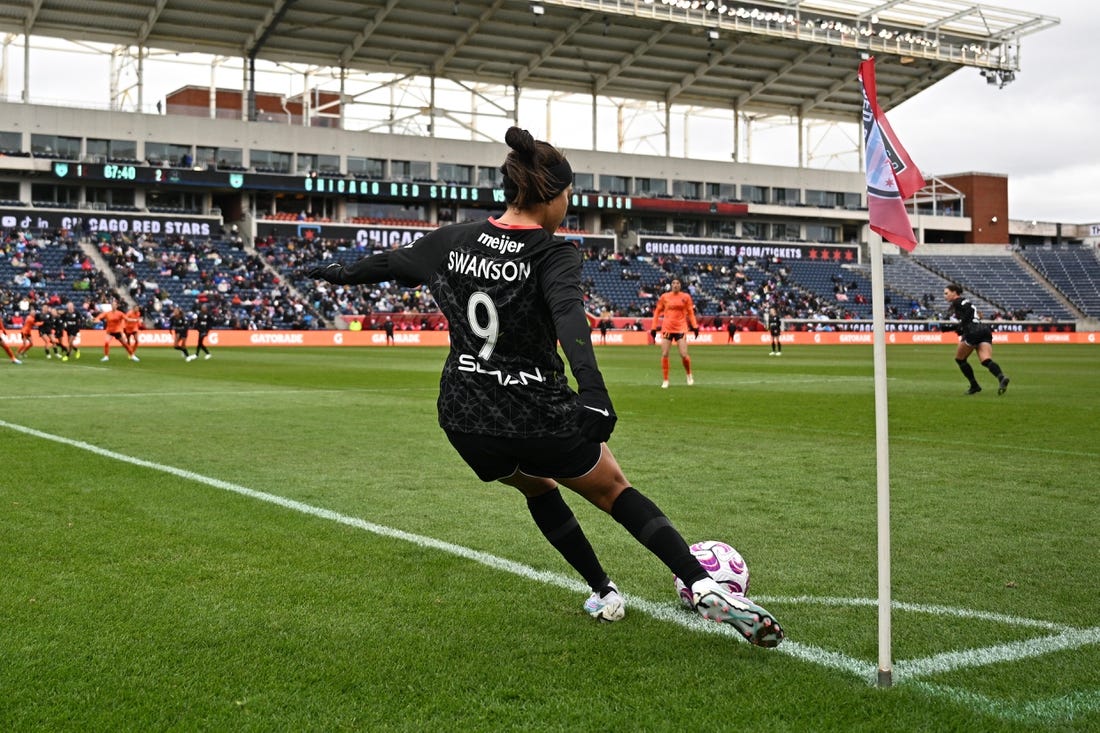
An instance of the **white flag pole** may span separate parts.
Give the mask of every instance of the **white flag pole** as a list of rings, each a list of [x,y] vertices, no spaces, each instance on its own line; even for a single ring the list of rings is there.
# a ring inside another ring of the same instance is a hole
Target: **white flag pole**
[[[884,278],[881,236],[872,231],[869,238],[872,273],[872,306],[877,475],[877,539],[878,591],[878,687],[892,687],[890,528],[889,440],[886,357]]]

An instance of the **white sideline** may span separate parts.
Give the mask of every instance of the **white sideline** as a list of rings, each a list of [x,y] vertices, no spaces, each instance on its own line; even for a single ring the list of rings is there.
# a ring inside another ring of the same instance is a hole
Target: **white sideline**
[[[996,714],[997,702],[983,698],[980,705],[974,704],[978,699],[966,691],[920,682],[919,678],[962,668],[1019,660],[1100,643],[1100,627],[1077,629],[1049,622],[955,608],[894,602],[894,607],[902,610],[960,617],[1061,632],[1055,635],[978,649],[947,652],[923,659],[899,660],[895,667],[896,684],[912,682],[925,692]],[[174,467],[126,455],[87,443],[0,420],[0,427],[89,452],[107,458],[171,475],[313,516],[468,559],[488,567],[583,595],[589,592],[588,586],[578,580],[433,538],[404,531]],[[787,639],[771,653],[781,653],[828,668],[852,674],[873,687],[877,684],[877,666],[839,653]],[[731,627],[707,621],[683,610],[678,602],[658,603],[624,594],[631,610],[698,632],[723,635],[744,641]],[[1064,697],[1049,701],[1049,707],[1039,701],[1029,704],[1025,713],[1005,707],[1003,717],[1014,719],[1061,719],[1060,710],[1070,709],[1069,715],[1100,708],[1100,696],[1093,691],[1073,693],[1074,704],[1067,708]],[[877,603],[876,599],[854,599],[804,596],[788,598],[759,596],[758,601],[785,604],[869,606]]]

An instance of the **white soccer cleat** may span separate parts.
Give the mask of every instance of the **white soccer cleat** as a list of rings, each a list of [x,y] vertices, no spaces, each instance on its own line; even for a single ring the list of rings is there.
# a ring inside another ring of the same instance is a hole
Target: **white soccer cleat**
[[[18,365],[23,363],[20,359],[12,357],[11,362]]]
[[[140,362],[140,358],[135,355],[132,355],[129,357],[131,361],[138,362]]]
[[[784,632],[774,617],[766,610],[744,597],[733,594],[709,577],[692,584],[692,591],[695,610],[704,618],[733,626],[746,640],[755,645],[765,647],[775,647],[784,639]]]
[[[208,360],[210,359],[212,355],[210,354],[205,354],[204,359],[204,360]]]
[[[686,382],[688,386],[692,386],[694,383],[693,375],[689,374],[686,377]]]
[[[108,362],[109,360],[109,356],[105,355],[99,360],[102,362]]]
[[[196,359],[198,355],[188,355],[185,359],[186,362],[190,362]]]
[[[667,379],[662,381],[661,388],[666,390],[669,386],[669,382]]]
[[[614,583],[609,583],[606,587],[591,594],[584,604],[584,611],[600,622],[612,622],[620,620],[625,616],[625,602]]]

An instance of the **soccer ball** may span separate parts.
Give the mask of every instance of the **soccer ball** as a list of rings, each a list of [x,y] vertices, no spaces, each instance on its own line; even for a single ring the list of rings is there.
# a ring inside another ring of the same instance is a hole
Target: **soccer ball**
[[[694,543],[689,549],[712,578],[736,595],[746,596],[749,586],[749,570],[746,562],[735,548],[723,542],[710,540]],[[682,604],[689,609],[694,609],[691,589],[678,577],[673,576],[675,588]]]

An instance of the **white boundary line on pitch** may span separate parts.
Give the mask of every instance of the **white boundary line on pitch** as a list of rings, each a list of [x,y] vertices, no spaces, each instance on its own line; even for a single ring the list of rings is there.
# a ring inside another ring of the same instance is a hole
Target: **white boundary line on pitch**
[[[1100,627],[1081,629],[1065,627],[1049,622],[940,606],[895,603],[894,607],[903,610],[976,619],[1049,630],[1062,629],[1060,634],[973,650],[949,652],[922,659],[898,661],[895,665],[895,679],[901,684],[913,679],[917,687],[931,694],[948,698],[960,704],[1000,715],[1000,703],[964,690],[919,682],[920,677],[963,668],[1024,659],[1093,644],[1100,644]],[[104,457],[167,474],[387,537],[438,550],[541,583],[586,595],[590,589],[578,580],[433,538],[404,531],[174,467],[126,455],[87,443],[0,420],[0,427],[89,452]],[[836,652],[788,639],[774,651],[828,668],[850,673],[871,685],[877,684],[877,665]],[[714,623],[685,612],[678,602],[658,603],[626,595],[632,610],[698,632],[722,635],[743,641],[729,626]],[[1066,708],[1066,715],[1100,709],[1100,694],[1092,690],[1052,701],[1036,701],[1019,710],[1006,710],[1004,717],[1015,719],[1062,719],[1055,710]],[[852,599],[804,596],[787,598],[761,596],[762,601],[795,604],[873,606],[878,602],[873,599]]]

